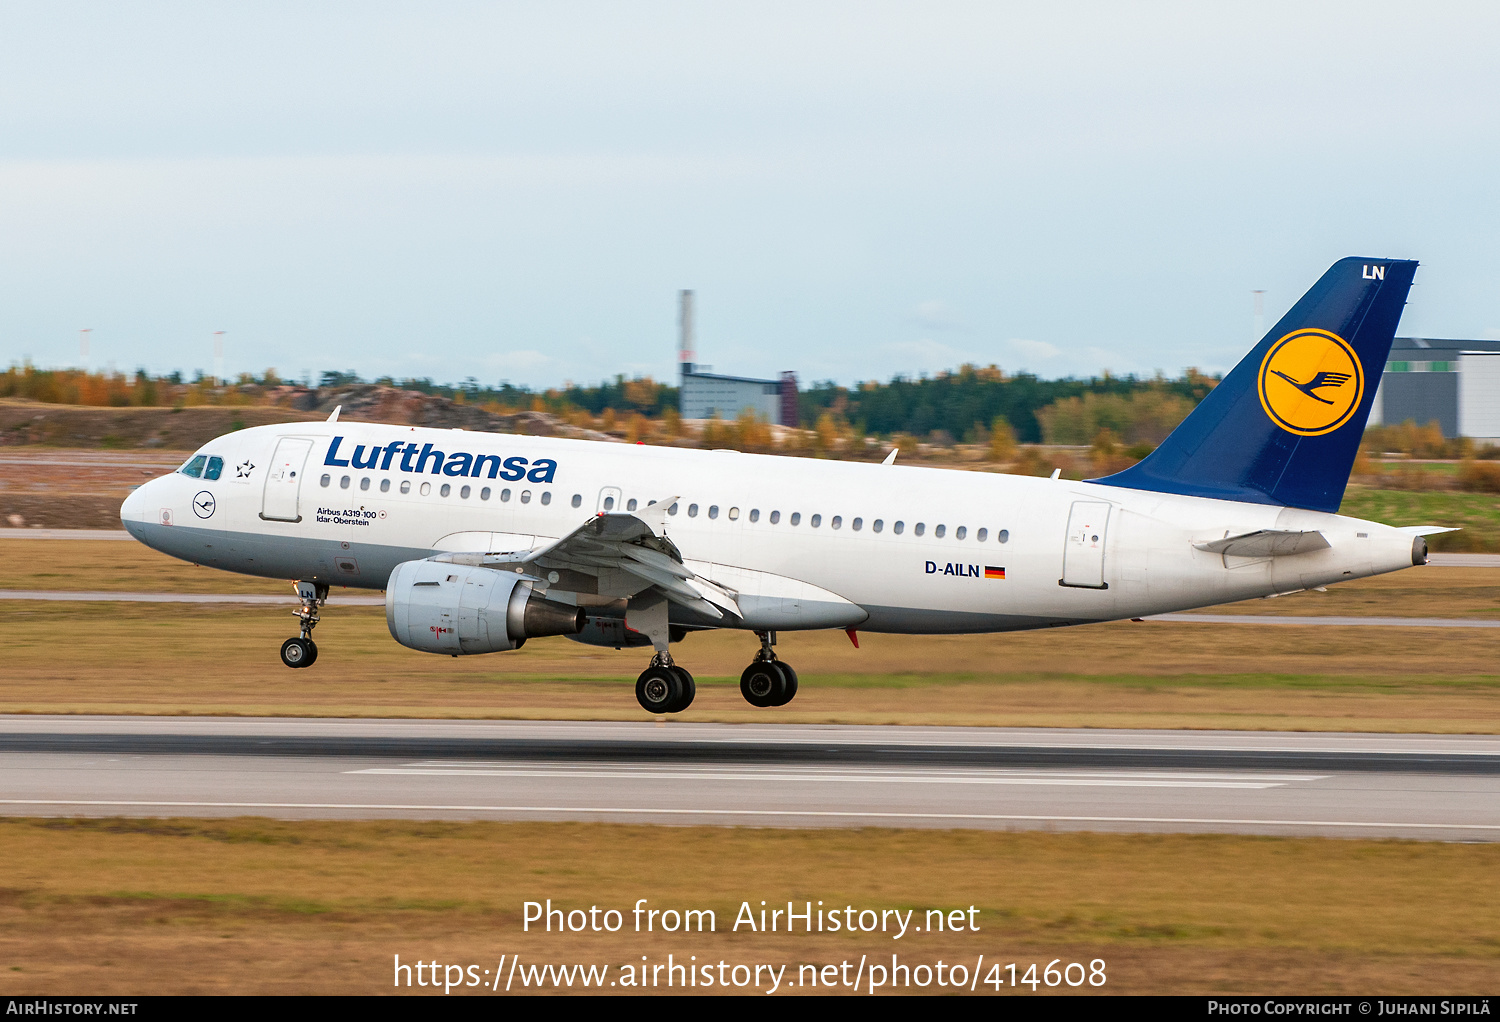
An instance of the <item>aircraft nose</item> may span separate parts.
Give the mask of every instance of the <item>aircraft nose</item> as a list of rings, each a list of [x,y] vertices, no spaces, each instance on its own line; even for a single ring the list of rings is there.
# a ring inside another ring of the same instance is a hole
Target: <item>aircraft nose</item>
[[[145,522],[147,499],[144,492],[149,483],[131,490],[120,507],[120,517],[122,523],[128,530],[131,524]]]

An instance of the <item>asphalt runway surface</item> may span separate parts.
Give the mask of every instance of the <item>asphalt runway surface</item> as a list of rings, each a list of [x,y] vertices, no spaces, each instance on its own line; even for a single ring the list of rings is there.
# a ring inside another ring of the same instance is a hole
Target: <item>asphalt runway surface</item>
[[[0,716],[0,814],[34,816],[143,816],[563,820],[796,827],[852,826],[1232,833],[1500,841],[1500,736],[1405,735],[699,724],[54,716]]]

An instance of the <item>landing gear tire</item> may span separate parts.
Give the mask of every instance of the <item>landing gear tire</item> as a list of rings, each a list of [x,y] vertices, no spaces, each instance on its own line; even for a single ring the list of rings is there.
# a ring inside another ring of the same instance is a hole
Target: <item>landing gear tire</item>
[[[781,674],[783,679],[782,695],[774,705],[779,706],[786,705],[796,696],[798,689],[798,677],[795,671],[789,664],[779,660],[772,663]]]
[[[786,700],[781,697],[787,686],[787,681],[777,662],[756,660],[741,675],[740,685],[742,696],[753,706],[764,708],[780,705]]]
[[[310,639],[298,638],[290,638],[283,643],[280,652],[283,663],[290,668],[304,668],[310,666],[315,660],[317,655],[316,646]]]
[[[690,706],[695,697],[696,692],[694,678],[685,668],[674,665],[671,670],[678,678],[680,685],[680,697],[678,702],[669,712],[682,712]]]
[[[677,711],[686,687],[676,669],[669,667],[651,666],[640,675],[636,684],[636,695],[641,707],[652,713],[669,713]]]

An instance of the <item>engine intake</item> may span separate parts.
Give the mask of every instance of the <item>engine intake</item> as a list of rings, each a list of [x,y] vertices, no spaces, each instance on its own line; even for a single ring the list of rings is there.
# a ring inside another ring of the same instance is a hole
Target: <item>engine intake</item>
[[[423,651],[453,655],[495,652],[520,648],[528,638],[578,634],[584,627],[585,613],[579,608],[547,600],[526,581],[494,569],[423,560],[400,563],[392,572],[386,588],[387,623],[391,634],[402,645]]]

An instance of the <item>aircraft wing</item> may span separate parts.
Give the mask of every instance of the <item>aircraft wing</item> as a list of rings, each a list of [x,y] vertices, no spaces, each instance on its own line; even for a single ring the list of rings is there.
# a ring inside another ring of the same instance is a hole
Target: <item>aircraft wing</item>
[[[1330,547],[1327,540],[1319,531],[1298,531],[1265,529],[1211,541],[1194,543],[1195,548],[1203,551],[1238,557],[1272,557],[1311,552]]]
[[[636,512],[599,513],[559,539],[528,551],[468,551],[439,554],[434,560],[480,566],[518,573],[539,584],[571,592],[627,599],[653,587],[669,600],[714,620],[741,616],[734,591],[700,576],[685,566],[680,551],[665,534],[666,509],[676,502],[676,497],[651,503]]]

